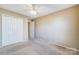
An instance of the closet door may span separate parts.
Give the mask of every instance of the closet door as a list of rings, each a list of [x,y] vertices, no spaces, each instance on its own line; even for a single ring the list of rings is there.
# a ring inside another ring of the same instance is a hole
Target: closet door
[[[13,16],[9,15],[2,15],[2,44],[3,46],[11,44],[18,42],[23,41],[23,18]]]
[[[33,20],[32,23],[31,21],[29,25],[30,29],[29,27],[30,33],[30,39],[34,39],[35,33],[35,24]]]

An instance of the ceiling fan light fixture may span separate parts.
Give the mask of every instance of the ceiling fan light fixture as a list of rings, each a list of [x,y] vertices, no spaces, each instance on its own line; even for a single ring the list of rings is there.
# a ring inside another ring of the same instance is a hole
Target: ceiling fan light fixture
[[[33,10],[31,10],[31,14],[33,15],[37,15],[37,12]]]
[[[26,6],[30,8],[30,12],[32,16],[36,16],[38,12],[37,9],[38,11],[37,5],[33,4],[27,4]]]

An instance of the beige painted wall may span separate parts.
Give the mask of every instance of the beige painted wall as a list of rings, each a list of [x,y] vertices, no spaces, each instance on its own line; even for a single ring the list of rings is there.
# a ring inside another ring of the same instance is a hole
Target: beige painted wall
[[[0,48],[2,45],[2,21],[1,12],[0,14]],[[1,11],[1,8],[0,10]]]
[[[36,26],[35,24],[36,28],[35,26],[36,33],[35,31],[36,36],[37,37],[35,38],[46,39],[52,42],[53,43],[60,45],[69,47],[74,48],[78,48],[79,49],[78,45],[77,47],[78,44],[76,43],[79,43],[78,38],[78,27],[79,27],[78,23],[79,17],[78,18],[79,12],[79,5],[66,9],[62,10],[58,12],[56,12],[46,16],[40,17],[35,20],[35,22]]]

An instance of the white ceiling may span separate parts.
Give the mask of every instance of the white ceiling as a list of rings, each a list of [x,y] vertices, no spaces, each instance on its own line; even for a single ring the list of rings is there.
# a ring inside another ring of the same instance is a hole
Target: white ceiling
[[[36,4],[38,7],[38,12],[37,16],[33,16],[30,11],[31,11],[29,7],[27,7],[27,4],[1,4],[0,7],[1,8],[9,10],[15,12],[28,16],[33,19],[34,18],[46,15],[51,13],[56,12],[60,10],[74,6],[74,4]]]

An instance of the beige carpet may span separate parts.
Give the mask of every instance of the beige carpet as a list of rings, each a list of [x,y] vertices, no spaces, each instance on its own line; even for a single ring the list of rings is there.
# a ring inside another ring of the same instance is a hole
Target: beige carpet
[[[56,47],[58,46],[54,45],[47,44],[43,42],[43,45],[41,41],[31,40],[32,41],[18,43],[6,46],[0,49],[0,55],[55,55],[68,54],[75,54],[76,52],[69,50],[67,50],[61,47]],[[64,52],[63,53],[63,51],[64,51]]]

